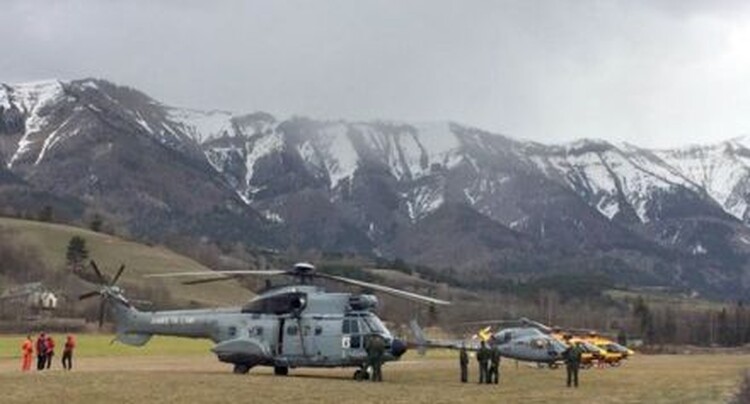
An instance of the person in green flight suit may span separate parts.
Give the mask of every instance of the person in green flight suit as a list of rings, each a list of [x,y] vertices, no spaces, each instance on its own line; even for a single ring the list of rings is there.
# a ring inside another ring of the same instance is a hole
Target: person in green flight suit
[[[567,387],[571,387],[572,383],[577,389],[578,385],[578,374],[580,366],[583,349],[579,342],[575,342],[573,343],[569,343],[569,346],[563,354],[565,360],[567,372]]]
[[[491,383],[498,384],[499,382],[499,370],[500,362],[501,358],[499,348],[493,346],[490,353],[490,362],[487,383]]]
[[[385,352],[385,341],[379,334],[371,334],[366,340],[365,349],[367,353],[368,365],[372,367],[371,381],[376,382],[382,382],[382,371],[381,371],[383,360],[383,356]]]
[[[469,360],[466,348],[464,344],[462,344],[460,350],[459,358],[461,382],[465,384],[468,380],[468,366]]]
[[[480,347],[476,354],[477,360],[479,364],[479,384],[488,383],[489,379],[488,374],[488,364],[491,354],[489,349],[486,345],[485,341],[481,341]]]

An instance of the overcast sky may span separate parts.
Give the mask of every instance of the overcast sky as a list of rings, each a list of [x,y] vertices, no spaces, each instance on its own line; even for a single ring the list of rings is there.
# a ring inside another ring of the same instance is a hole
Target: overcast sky
[[[721,140],[750,133],[750,8],[747,1],[471,1],[352,1],[26,1],[0,0],[0,83],[53,78],[68,79],[98,77],[137,88],[167,104],[242,112],[264,110],[280,116],[303,115],[319,118],[363,120],[378,119],[409,121],[452,120],[519,138],[553,143],[584,137],[623,141],[650,147],[664,147]]]

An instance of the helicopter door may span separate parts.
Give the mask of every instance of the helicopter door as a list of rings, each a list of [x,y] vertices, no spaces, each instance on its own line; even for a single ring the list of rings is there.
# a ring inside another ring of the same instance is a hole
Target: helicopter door
[[[358,318],[345,318],[342,323],[342,353],[344,356],[348,356],[357,351],[363,348],[363,339],[360,330]]]
[[[283,338],[282,342],[283,346],[283,354],[287,356],[309,356],[314,354],[315,347],[311,345],[314,338],[312,330],[308,321],[303,319],[299,321],[291,319],[283,324]]]
[[[284,352],[284,336],[285,330],[284,326],[285,324],[285,320],[286,319],[282,318],[279,320],[278,333],[277,343],[276,350],[278,355],[282,355]]]

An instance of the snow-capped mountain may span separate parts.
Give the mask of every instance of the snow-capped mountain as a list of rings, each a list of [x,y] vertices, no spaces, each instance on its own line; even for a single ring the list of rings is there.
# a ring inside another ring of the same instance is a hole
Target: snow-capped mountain
[[[9,174],[45,193],[79,201],[84,212],[106,211],[136,235],[157,238],[176,233],[225,241],[260,242],[281,248],[347,251],[417,260],[431,265],[500,272],[543,251],[558,257],[578,256],[599,257],[630,263],[631,272],[617,277],[681,285],[712,284],[714,289],[750,287],[750,269],[746,263],[750,248],[748,217],[750,151],[742,138],[710,146],[671,150],[651,150],[592,139],[554,146],[525,142],[452,122],[425,123],[320,121],[304,118],[281,119],[264,112],[246,114],[212,110],[205,111],[167,106],[138,91],[103,81],[90,79],[69,82],[53,81],[0,86],[0,155]]]
[[[0,86],[0,151],[4,168],[37,191],[77,200],[85,208],[77,210],[77,216],[85,216],[97,212],[104,213],[135,235],[157,239],[169,233],[196,232],[219,237],[227,231],[221,228],[220,221],[236,221],[236,227],[256,230],[262,219],[236,196],[234,190],[214,174],[199,145],[178,123],[170,120],[164,106],[142,93],[104,81],[88,79],[68,82],[52,81]],[[26,206],[18,204],[11,207],[17,212],[25,212]],[[247,231],[250,238],[258,233]]]
[[[729,214],[746,223],[750,223],[750,213],[747,208],[750,200],[750,137],[740,137],[716,144],[704,146],[698,146],[669,150],[661,150],[653,152],[664,161],[707,192]]]

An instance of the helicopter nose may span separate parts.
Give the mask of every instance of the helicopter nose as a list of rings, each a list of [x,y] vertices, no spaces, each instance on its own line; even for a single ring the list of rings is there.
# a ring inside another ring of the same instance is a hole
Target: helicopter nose
[[[391,344],[391,352],[394,357],[399,357],[403,355],[407,350],[407,347],[405,342],[399,339],[394,338]]]

